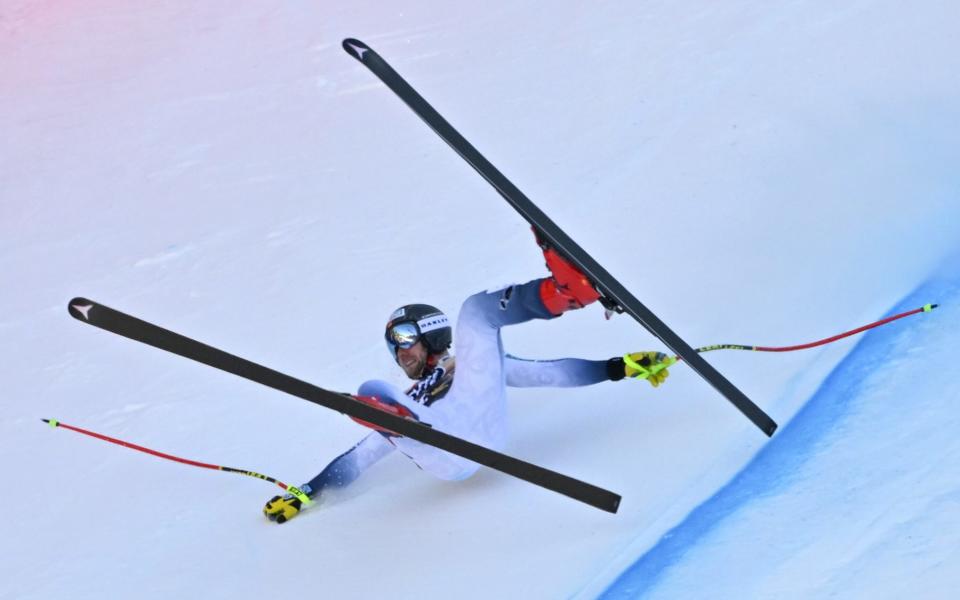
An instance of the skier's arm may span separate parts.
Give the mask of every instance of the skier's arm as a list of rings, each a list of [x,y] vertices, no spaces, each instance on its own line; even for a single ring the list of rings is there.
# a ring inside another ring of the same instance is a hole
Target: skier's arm
[[[352,448],[332,461],[324,470],[309,482],[300,486],[300,490],[315,500],[327,489],[344,487],[350,484],[365,470],[391,452],[394,447],[379,433],[371,433]],[[282,496],[275,496],[268,501],[263,510],[267,518],[280,524],[284,523],[299,514],[302,507],[301,499],[290,492]]]
[[[618,381],[626,377],[644,379],[654,387],[658,387],[669,375],[667,368],[676,361],[662,353],[651,351],[630,353],[623,357],[615,357],[608,360],[595,361],[568,358],[553,360],[533,360],[523,359],[507,354],[504,362],[507,385],[513,387],[569,387],[586,386],[605,381]]]
[[[513,387],[574,387],[591,385],[605,381],[614,381],[624,378],[624,373],[622,359],[601,360],[597,361],[571,358],[551,360],[534,360],[524,359],[507,354],[504,361],[507,386]]]
[[[310,495],[315,498],[321,496],[324,491],[329,488],[341,488],[348,485],[358,478],[361,473],[394,450],[394,446],[380,433],[375,432],[368,435],[352,448],[335,459],[320,473],[307,483],[311,489]]]

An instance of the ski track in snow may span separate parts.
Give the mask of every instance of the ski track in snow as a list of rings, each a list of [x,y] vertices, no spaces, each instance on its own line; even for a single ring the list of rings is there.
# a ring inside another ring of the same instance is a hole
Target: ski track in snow
[[[154,256],[145,258],[138,260],[134,263],[134,267],[150,267],[171,261],[179,259],[188,254],[195,251],[197,247],[191,244],[181,247],[173,246],[162,252]]]

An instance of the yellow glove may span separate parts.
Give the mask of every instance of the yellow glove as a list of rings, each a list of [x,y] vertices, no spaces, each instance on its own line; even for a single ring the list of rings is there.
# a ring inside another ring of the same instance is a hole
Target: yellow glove
[[[650,351],[627,354],[623,358],[626,377],[646,379],[655,389],[669,377],[668,367],[675,363],[675,359],[663,353]]]
[[[303,501],[294,494],[289,493],[282,496],[275,496],[268,501],[264,507],[263,511],[265,516],[272,521],[281,524],[291,519],[299,513],[304,503]],[[311,490],[309,485],[304,484],[299,490],[302,494],[309,494]]]

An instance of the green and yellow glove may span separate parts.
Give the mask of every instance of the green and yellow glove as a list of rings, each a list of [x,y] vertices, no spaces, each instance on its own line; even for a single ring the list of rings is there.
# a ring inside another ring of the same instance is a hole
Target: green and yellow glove
[[[625,377],[645,379],[655,388],[664,382],[669,375],[668,367],[675,363],[676,359],[661,352],[647,351],[628,354],[622,357]]]

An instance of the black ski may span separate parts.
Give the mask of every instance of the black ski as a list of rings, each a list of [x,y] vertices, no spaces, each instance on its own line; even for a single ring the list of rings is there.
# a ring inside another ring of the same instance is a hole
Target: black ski
[[[547,243],[577,266],[594,284],[603,297],[601,301],[612,310],[628,313],[669,348],[733,404],[768,436],[772,436],[778,426],[769,416],[714,368],[645,306],[577,244],[508,179],[482,155],[378,54],[363,42],[349,38],[343,41],[345,51],[366,66],[488,182],[526,220],[539,231]]]
[[[336,411],[374,424],[550,490],[560,493],[605,511],[616,513],[622,497],[604,489],[447,434],[415,421],[402,418],[361,403],[346,395],[327,390],[231,354],[84,298],[75,298],[67,305],[70,315],[81,321],[105,330],[228,372]]]

